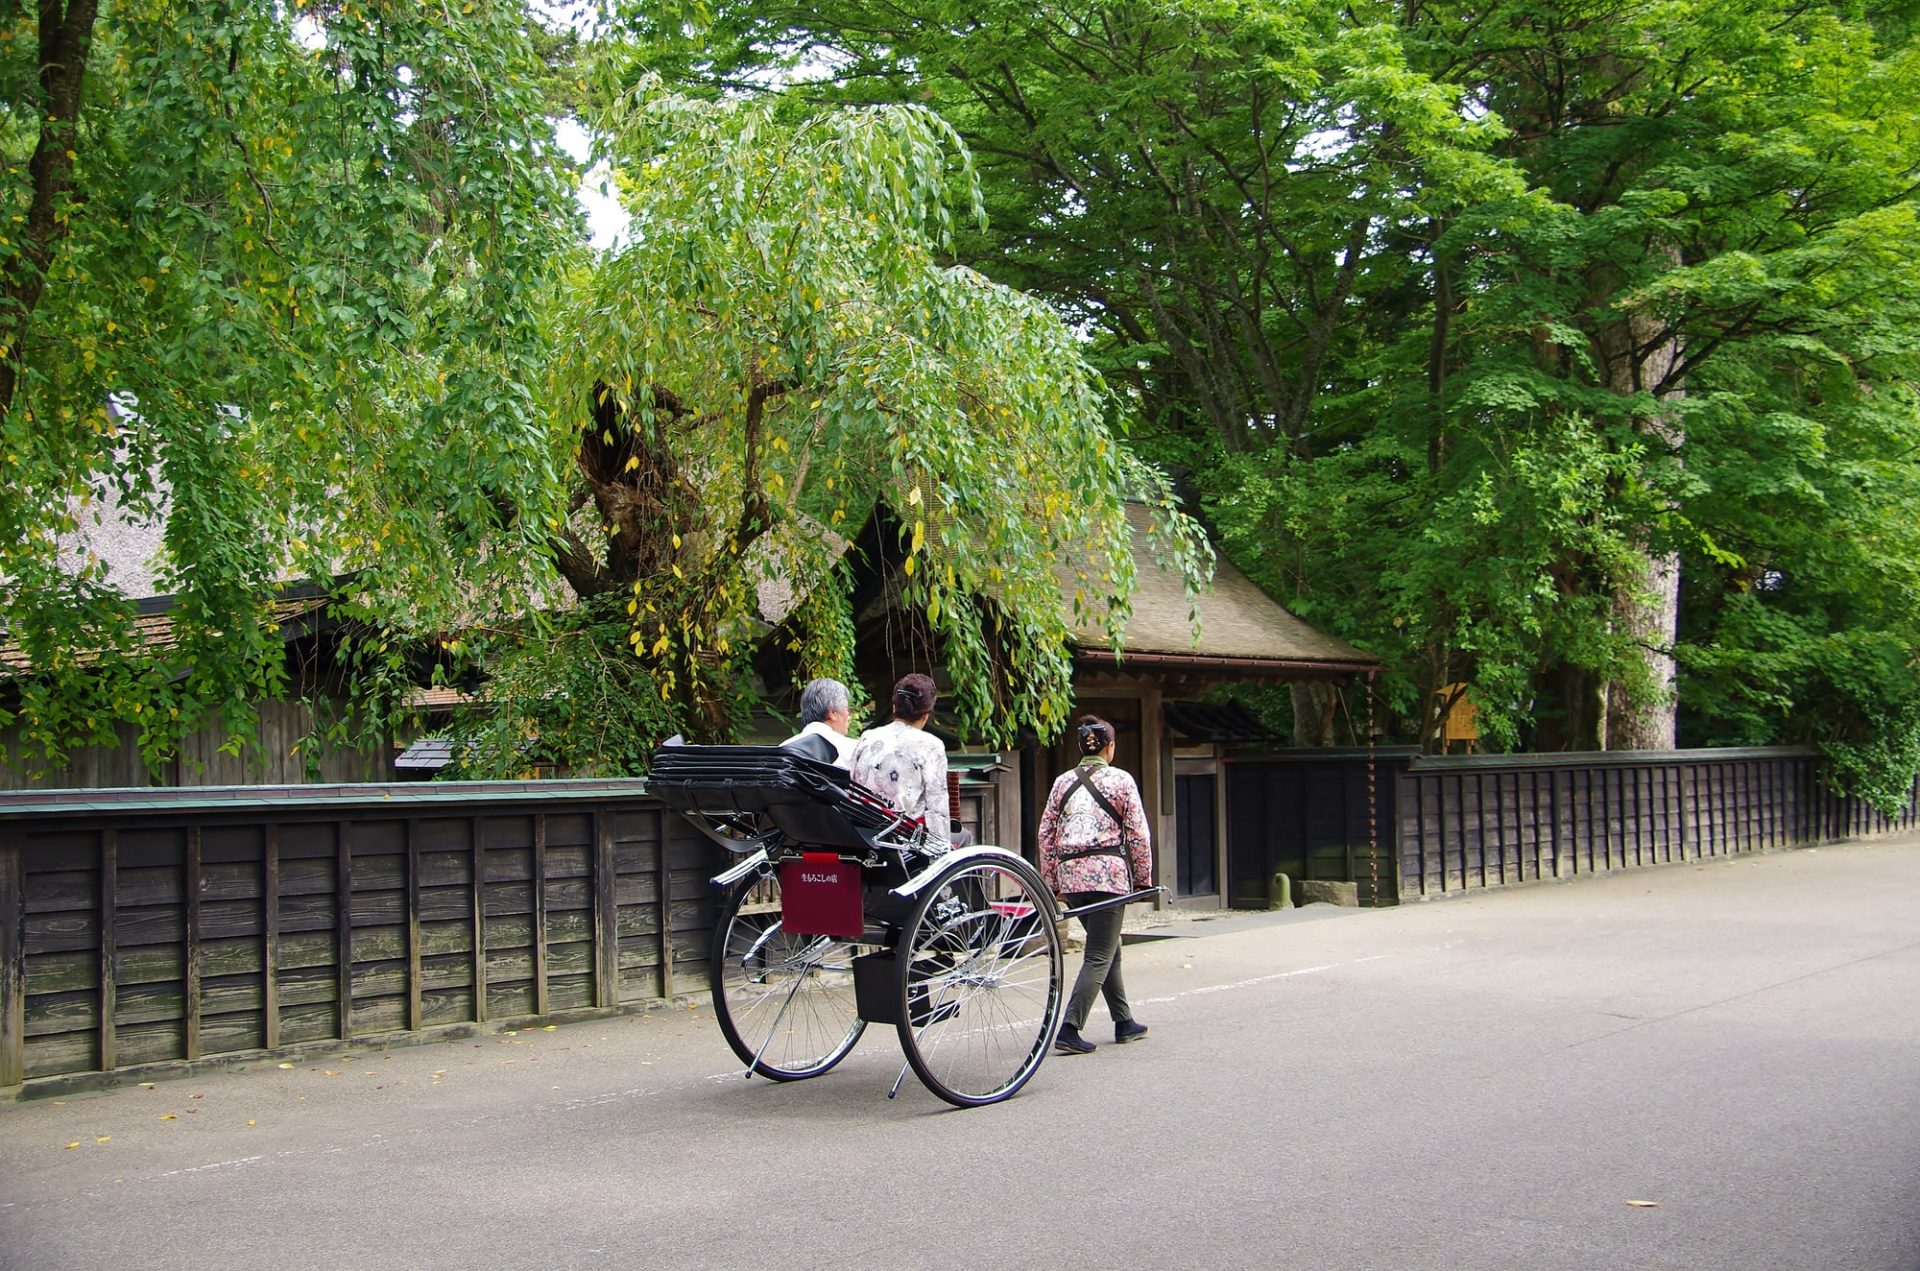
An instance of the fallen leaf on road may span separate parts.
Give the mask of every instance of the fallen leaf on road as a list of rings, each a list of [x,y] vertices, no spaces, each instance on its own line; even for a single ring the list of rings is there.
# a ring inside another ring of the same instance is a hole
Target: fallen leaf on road
[[[1637,1199],[1629,1199],[1624,1202],[1627,1206],[1643,1208],[1653,1208],[1661,1206],[1661,1202],[1655,1200]]]
[[[111,1136],[98,1136],[95,1140],[96,1143],[105,1143],[110,1141]]]
[[[250,1118],[245,1122],[249,1127],[254,1126],[256,1123],[255,1119]]]
[[[544,1026],[543,1031],[552,1032],[557,1031],[557,1025],[551,1025]]]
[[[339,1074],[336,1070],[328,1069],[323,1070],[323,1075],[329,1077],[337,1077]]]
[[[140,1088],[148,1090],[152,1090],[156,1088],[156,1083],[152,1082],[140,1083]]]
[[[278,1064],[279,1069],[290,1070],[296,1066],[290,1062],[283,1062]]]
[[[72,1150],[77,1149],[82,1145],[77,1141],[66,1143],[66,1150]]]
[[[165,1120],[172,1120],[177,1119],[176,1115],[171,1113],[163,1114],[158,1119]]]

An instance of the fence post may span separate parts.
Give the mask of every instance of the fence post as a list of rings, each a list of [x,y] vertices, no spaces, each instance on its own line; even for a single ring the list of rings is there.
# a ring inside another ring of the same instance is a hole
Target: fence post
[[[0,836],[0,1089],[20,1086],[24,1080],[24,972],[25,918],[23,849],[16,839]]]
[[[532,933],[536,1013],[545,1017],[550,1011],[546,861],[547,818],[543,811],[534,814],[532,858]]]
[[[657,856],[655,863],[658,894],[658,956],[660,960],[658,987],[662,999],[671,999],[676,991],[673,971],[674,945],[672,926],[672,893],[670,869],[669,822],[670,814],[663,808],[655,811]]]
[[[352,1037],[352,977],[354,956],[352,923],[353,891],[352,840],[351,822],[343,819],[336,824],[336,880],[336,909],[337,1033],[342,1042]]]
[[[267,1049],[277,1049],[280,1044],[280,1010],[278,976],[280,932],[280,889],[279,824],[270,822],[262,830],[262,891],[263,1041]],[[417,986],[417,970],[413,977]]]
[[[98,1061],[101,1072],[109,1072],[118,1066],[116,1025],[117,1009],[117,846],[117,829],[110,827],[101,832],[98,867],[99,875],[98,917],[99,923],[99,998]]]
[[[607,808],[595,807],[592,819],[594,847],[592,868],[593,878],[595,950],[595,998],[597,1007],[614,1007],[620,1003],[617,892],[617,875],[612,826],[613,814]]]
[[[1550,847],[1552,863],[1552,876],[1557,880],[1563,876],[1561,827],[1560,822],[1560,786],[1557,770],[1548,770]]]
[[[194,1060],[202,1056],[202,1031],[201,896],[203,880],[202,849],[202,827],[196,824],[188,827],[185,838],[183,867],[184,917],[183,982],[184,1058]]]

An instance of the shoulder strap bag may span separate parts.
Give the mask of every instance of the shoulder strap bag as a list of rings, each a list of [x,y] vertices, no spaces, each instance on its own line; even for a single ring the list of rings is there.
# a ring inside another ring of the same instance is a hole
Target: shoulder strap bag
[[[1069,786],[1061,795],[1055,806],[1056,817],[1063,811],[1065,804],[1075,792],[1084,788],[1102,810],[1115,822],[1121,833],[1121,844],[1089,848],[1057,853],[1057,860],[1065,861],[1101,855],[1115,855],[1125,862],[1130,861],[1128,847],[1130,839],[1127,823],[1110,801],[1091,780],[1091,769],[1082,765],[1075,770],[1076,784]]]

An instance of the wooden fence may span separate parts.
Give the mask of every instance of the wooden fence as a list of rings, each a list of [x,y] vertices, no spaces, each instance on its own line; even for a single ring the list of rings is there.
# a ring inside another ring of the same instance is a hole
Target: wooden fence
[[[1901,813],[1890,819],[1859,800],[1837,796],[1820,784],[1820,757],[1809,748],[1770,748],[1497,756],[1426,756],[1407,748],[1299,750],[1238,749],[1227,756],[1228,873],[1235,903],[1261,907],[1273,872],[1300,879],[1352,880],[1362,906],[1429,899],[1507,885],[1874,835],[1919,826],[1920,782]]]
[[[73,792],[0,796],[0,1091],[37,1077],[125,1069],[329,1041],[357,1041],[445,1026],[618,1008],[704,988],[714,902],[708,880],[724,853],[630,782],[548,782]]]
[[[1390,848],[1396,860],[1400,900],[1425,899],[1512,884],[1805,845],[1915,828],[1917,787],[1898,816],[1888,818],[1859,800],[1837,796],[1819,783],[1820,756],[1810,749],[1774,747],[1660,752],[1613,752],[1554,755],[1417,757],[1394,774],[1397,823]]]
[[[534,782],[90,790],[0,793],[0,1096],[35,1079],[118,1072],[272,1052],[309,1043],[363,1042],[506,1021],[601,1013],[706,990],[716,896],[709,882],[728,856],[632,781]],[[961,821],[983,838],[1004,822],[1005,765],[974,755],[960,782]]]

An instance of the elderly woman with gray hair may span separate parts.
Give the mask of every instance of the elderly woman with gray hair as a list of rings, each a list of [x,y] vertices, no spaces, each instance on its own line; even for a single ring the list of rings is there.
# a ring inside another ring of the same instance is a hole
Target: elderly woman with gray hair
[[[803,729],[781,745],[844,768],[850,768],[855,742],[846,735],[850,720],[850,694],[846,685],[832,678],[815,678],[802,688],[799,705]]]

